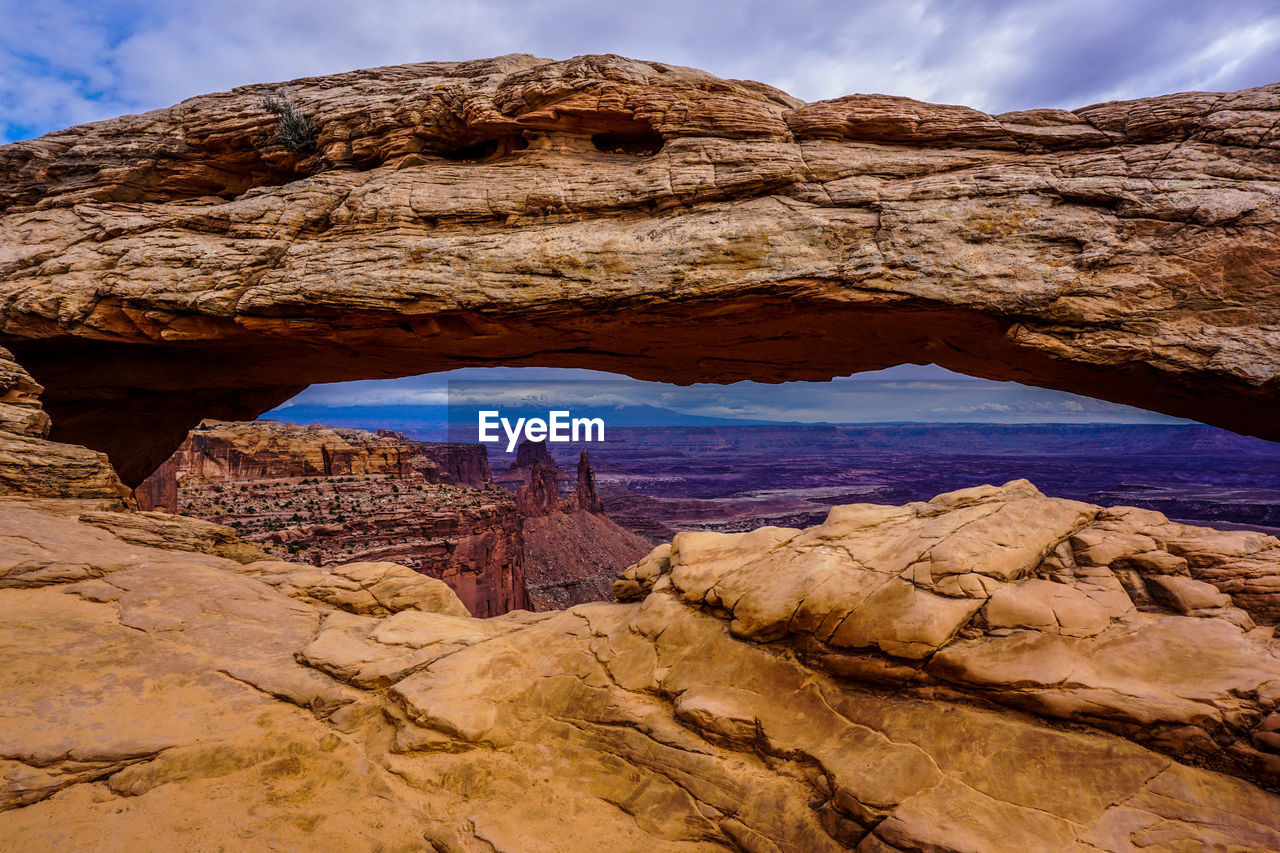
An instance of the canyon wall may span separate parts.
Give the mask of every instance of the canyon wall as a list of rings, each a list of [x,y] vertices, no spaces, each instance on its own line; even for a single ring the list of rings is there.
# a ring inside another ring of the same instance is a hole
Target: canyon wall
[[[276,555],[324,567],[353,562],[393,562],[446,582],[475,616],[490,616],[525,607],[543,611],[610,598],[612,582],[620,571],[648,552],[652,544],[613,522],[604,513],[586,450],[580,455],[574,492],[561,498],[558,483],[566,477],[542,443],[524,442],[502,479],[517,488],[513,498],[491,481],[484,446],[417,442],[388,430],[368,431],[263,421],[237,423],[206,420],[135,492],[141,509],[179,513],[226,525]]]
[[[356,562],[393,562],[446,582],[475,616],[490,616],[527,606],[521,518],[511,497],[487,481],[488,468],[482,448],[412,441],[390,431],[371,432],[263,421],[248,423],[206,422],[191,432],[177,452],[137,489],[140,506],[189,515],[230,526],[247,539],[284,558],[299,559],[320,567]],[[455,485],[457,476],[479,484],[480,488]]]
[[[367,476],[372,475],[397,479],[416,477],[430,483],[440,482],[480,489],[491,481],[487,458],[482,447],[457,443],[437,443],[412,440],[386,429],[371,433],[362,430],[286,424],[253,427],[240,423],[205,421],[192,430],[173,455],[135,491],[143,507],[176,511],[173,485],[175,480],[190,476],[209,481],[240,479],[328,477],[347,475]],[[269,425],[276,422],[254,422]]]
[[[373,434],[358,430],[264,422],[254,425],[206,420],[191,431],[175,453],[135,491],[144,510],[154,508],[177,512],[174,482],[187,478],[209,482],[289,478],[327,478],[349,475],[404,479],[415,477],[431,483],[443,481],[436,462],[418,449],[415,443],[394,434]]]
[[[485,450],[481,445],[462,443],[434,442],[415,442],[417,452],[423,457],[435,463],[446,482],[473,488],[482,488],[493,480]],[[381,435],[388,431],[379,430],[377,434]]]

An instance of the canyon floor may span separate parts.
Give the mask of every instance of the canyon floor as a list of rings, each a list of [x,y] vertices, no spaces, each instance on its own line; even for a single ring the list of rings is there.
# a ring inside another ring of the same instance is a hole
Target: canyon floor
[[[1280,534],[1280,445],[1201,425],[1041,424],[858,424],[844,425],[620,427],[609,430],[604,443],[550,446],[560,462],[568,465],[580,447],[589,447],[604,508],[620,524],[655,541],[667,540],[680,530],[746,531],[763,525],[805,526],[820,523],[832,506],[851,502],[906,503],[977,483],[1028,478],[1047,494],[1104,505],[1121,504],[1156,510],[1180,521],[1224,528],[1238,527]],[[490,463],[500,467],[510,455],[489,447]]]

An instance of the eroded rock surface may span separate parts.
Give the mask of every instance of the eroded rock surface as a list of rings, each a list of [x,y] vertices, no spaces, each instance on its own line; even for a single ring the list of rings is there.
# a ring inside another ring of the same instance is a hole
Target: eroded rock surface
[[[1191,576],[1195,565],[1262,564],[1280,557],[1278,542],[1173,525],[1154,513],[1046,498],[1024,481],[956,492],[906,507],[845,505],[808,530],[767,528],[743,534],[682,534],[626,572],[617,589],[628,601],[475,620],[438,581],[413,589],[392,565],[347,566],[322,577],[313,567],[236,560],[137,542],[139,534],[12,503],[0,505],[0,536],[27,536],[27,552],[0,551],[0,676],[7,708],[0,720],[0,831],[11,849],[185,849],[193,833],[207,846],[234,848],[250,837],[297,849],[903,851],[1280,849],[1280,654],[1264,609]]]
[[[107,451],[128,484],[140,482],[202,417],[249,419],[314,382],[394,376],[479,364],[581,366],[670,381],[818,379],[905,362],[934,362],[969,374],[1030,382],[1203,420],[1245,433],[1280,439],[1280,303],[1276,299],[1280,84],[1231,93],[1186,93],[1065,110],[1032,110],[992,116],[964,107],[861,94],[808,105],[758,82],[725,80],[691,69],[602,55],[558,61],[508,56],[475,62],[415,64],[295,81],[282,88],[318,128],[317,151],[301,159],[276,142],[260,99],[277,85],[249,86],[0,148],[0,338],[45,387],[55,438]]]
[[[558,610],[586,602],[611,600],[613,582],[622,570],[651,550],[651,544],[604,514],[587,451],[580,452],[574,491],[562,500],[557,479],[564,475],[542,442],[522,442],[519,455],[503,478],[522,473],[529,479],[516,490],[516,503],[524,517],[522,534],[525,560],[525,578],[530,608],[536,611]]]
[[[252,553],[239,562],[294,558],[331,571],[345,564],[386,564],[390,562],[445,581],[476,616],[489,616],[527,606],[520,516],[512,499],[492,484],[482,446],[417,441],[384,429],[377,432],[263,421],[241,423],[206,421],[137,489],[140,503],[208,520],[207,528],[228,534]],[[134,513],[135,526],[192,521],[158,513]],[[480,477],[479,488],[457,485]],[[111,524],[124,524],[126,516],[117,516]]]
[[[74,445],[46,440],[51,426],[40,399],[43,389],[5,348],[0,347],[0,501],[15,497],[27,503],[34,499],[51,506],[67,509],[120,510],[133,503],[130,490],[123,485],[105,454]]]
[[[177,512],[176,484],[186,478],[217,484],[239,481],[292,478],[377,477],[399,480],[412,478],[432,483],[445,481],[437,464],[419,445],[393,433],[383,435],[357,430],[266,421],[244,423],[205,421],[192,430],[172,456],[136,490],[145,508]]]
[[[175,452],[135,490],[141,507],[177,513],[179,484],[186,479],[214,484],[268,479],[366,477],[481,487],[491,480],[482,446],[416,441],[389,430],[371,431],[266,421],[243,423],[206,420],[191,431]]]

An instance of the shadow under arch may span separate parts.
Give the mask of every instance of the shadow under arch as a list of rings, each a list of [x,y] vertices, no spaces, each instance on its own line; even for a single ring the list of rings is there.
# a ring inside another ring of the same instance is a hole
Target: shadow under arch
[[[1022,342],[1023,328],[1017,320],[918,301],[881,306],[819,299],[801,289],[788,295],[744,294],[713,300],[631,300],[622,304],[566,299],[534,309],[422,315],[374,313],[262,319],[253,325],[226,319],[227,328],[204,331],[203,339],[124,343],[76,338],[7,341],[18,359],[46,389],[41,398],[54,423],[51,438],[107,452],[126,484],[137,485],[173,451],[191,427],[204,418],[250,420],[316,383],[409,376],[469,366],[583,367],[676,384],[703,382],[819,380],[903,364],[935,364],[967,375],[1056,389],[1190,419],[1270,440],[1280,439],[1276,391],[1209,374],[1173,374],[1139,360],[1060,360]]]

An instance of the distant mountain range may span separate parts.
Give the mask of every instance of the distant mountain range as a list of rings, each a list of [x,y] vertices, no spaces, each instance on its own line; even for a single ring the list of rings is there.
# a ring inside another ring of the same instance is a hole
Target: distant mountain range
[[[754,446],[764,443],[781,450],[789,446],[799,449],[812,442],[861,454],[909,449],[916,453],[967,453],[1099,455],[1134,454],[1257,455],[1280,458],[1280,445],[1199,424],[1043,423],[1039,424],[937,423],[812,424],[693,415],[655,406],[632,406],[599,406],[571,410],[573,417],[602,418],[606,425],[606,442],[624,441],[638,445],[725,446]],[[421,440],[477,442],[478,407],[467,408],[426,405],[325,406],[304,404],[283,407],[264,414],[260,419],[374,430],[387,428]],[[501,409],[502,416],[511,419],[548,416],[545,408],[522,406]]]
[[[1280,471],[1280,444],[1196,423],[1177,424],[1055,423],[1038,424],[954,423],[910,423],[891,424],[789,425],[742,428],[724,425],[697,429],[623,428],[606,437],[606,441],[658,450],[678,447],[693,452],[702,449],[770,450],[782,457],[805,454],[817,447],[852,458],[873,458],[900,453],[922,456],[988,455],[1009,456],[1050,456],[1086,458],[1138,456],[1167,458],[1170,469],[1176,467],[1182,458],[1228,457],[1266,459]]]
[[[315,424],[366,429],[389,429],[405,433],[437,435],[442,441],[447,434],[454,441],[477,442],[478,413],[484,406],[459,407],[419,405],[328,406],[300,404],[273,410],[262,415],[260,419],[282,421],[304,425]],[[628,406],[597,406],[569,409],[575,418],[602,418],[607,428],[646,427],[773,426],[786,426],[789,422],[700,416],[648,405]],[[513,421],[518,418],[547,418],[547,407],[524,406],[500,407],[501,416]]]

